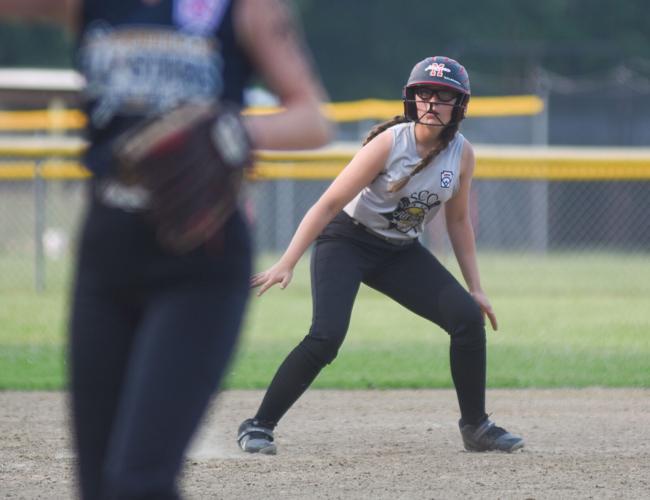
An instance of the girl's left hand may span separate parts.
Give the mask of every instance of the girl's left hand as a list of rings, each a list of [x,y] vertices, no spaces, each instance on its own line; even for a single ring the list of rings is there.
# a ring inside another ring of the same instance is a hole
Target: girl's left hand
[[[486,295],[483,291],[476,291],[470,293],[479,306],[483,313],[483,314],[488,316],[491,326],[494,331],[498,330],[498,326],[496,316],[488,299]]]
[[[280,288],[283,289],[290,283],[293,275],[293,268],[282,264],[280,261],[266,271],[258,273],[252,276],[250,280],[250,284],[251,288],[260,287],[257,296],[261,296],[264,292],[273,286],[277,283],[280,283]]]

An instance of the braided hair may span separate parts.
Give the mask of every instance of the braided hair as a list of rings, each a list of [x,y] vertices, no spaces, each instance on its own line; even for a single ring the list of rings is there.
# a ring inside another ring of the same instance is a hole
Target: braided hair
[[[362,144],[363,147],[382,132],[395,125],[411,121],[403,115],[396,115],[391,119],[387,121],[381,123],[372,128]]]
[[[432,162],[449,144],[453,139],[459,129],[459,122],[458,121],[444,127],[440,135],[440,140],[438,145],[429,151],[421,161],[415,165],[413,169],[408,175],[389,184],[388,188],[388,192],[394,193],[400,190],[407,185],[411,178],[422,170]],[[364,146],[382,132],[397,124],[411,121],[403,115],[397,115],[392,119],[379,124],[372,128],[362,145]]]

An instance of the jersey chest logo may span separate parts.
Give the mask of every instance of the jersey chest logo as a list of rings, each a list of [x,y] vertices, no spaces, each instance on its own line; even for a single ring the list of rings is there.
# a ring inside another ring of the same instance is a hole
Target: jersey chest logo
[[[440,184],[442,188],[450,188],[453,181],[453,173],[452,171],[442,170],[441,175]]]
[[[393,211],[379,214],[387,219],[389,223],[388,229],[395,229],[400,232],[405,234],[411,231],[416,231],[422,225],[429,210],[441,204],[441,202],[437,194],[425,190],[417,193],[413,193],[409,196],[400,199],[397,206]]]
[[[225,12],[230,0],[174,0],[173,15],[175,25],[184,31],[196,35],[207,35],[213,32],[219,24]]]

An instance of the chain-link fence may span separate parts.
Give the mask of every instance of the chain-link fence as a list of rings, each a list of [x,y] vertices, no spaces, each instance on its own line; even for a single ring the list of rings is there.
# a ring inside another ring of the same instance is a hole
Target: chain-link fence
[[[586,181],[554,182],[542,181],[478,179],[474,180],[472,194],[472,214],[478,248],[499,251],[538,252],[575,250],[580,251],[589,250],[637,252],[650,250],[650,225],[646,219],[650,209],[650,182],[608,181]],[[299,221],[328,185],[328,181],[300,181],[288,180],[254,183],[249,190],[247,207],[252,220],[258,250],[279,252],[285,248]],[[440,216],[430,224],[427,240],[434,248],[444,236],[444,217]]]
[[[650,250],[650,227],[646,216],[650,209],[650,181],[564,182],[478,179],[474,182],[472,194],[472,218],[479,248],[497,251],[544,252],[561,250],[642,252]],[[285,248],[296,226],[306,211],[317,199],[329,182],[280,180],[282,181],[257,183],[252,187],[249,202],[258,248],[262,251],[280,251]],[[427,233],[427,242],[434,251],[446,237],[444,231],[444,217],[440,216],[430,224]]]
[[[650,212],[650,151],[629,153],[620,148],[603,158],[603,150],[594,150],[579,161],[580,150],[559,150],[532,147],[546,145],[549,119],[546,99],[535,96],[513,96],[502,98],[475,98],[470,111],[471,118],[463,123],[462,132],[474,144],[492,144],[477,148],[478,164],[472,190],[471,207],[479,252],[544,255],[560,252],[611,252],[623,259],[630,253],[650,254],[650,226],[645,215]],[[69,169],[49,170],[33,167],[34,153],[29,158],[17,151],[15,143],[5,137],[0,145],[0,290],[57,290],[69,282],[69,267],[74,250],[88,181]],[[338,139],[346,143],[336,156],[319,153],[308,155],[262,158],[262,174],[248,184],[244,198],[244,209],[249,217],[258,255],[283,251],[304,214],[323,192],[360,144],[360,140],[378,119],[399,111],[400,102],[365,101],[358,103],[340,103],[329,110],[340,123]],[[27,139],[34,120],[49,124],[27,149],[40,147],[52,152],[48,155],[67,157],[79,148],[78,129],[81,125],[80,115],[57,109],[53,112],[5,116],[6,126],[26,128],[19,135]],[[444,225],[444,218],[441,213],[430,225],[423,238],[433,253],[447,257],[451,252]],[[51,121],[58,123],[52,130]]]
[[[66,285],[69,266],[74,249],[77,230],[85,201],[86,182],[77,180],[46,180],[39,178],[33,180],[16,180],[0,182],[0,291],[12,290],[23,291],[30,290],[61,289]]]
[[[619,253],[623,260],[627,253],[650,253],[650,227],[647,216],[650,211],[650,181],[561,181],[502,179],[485,179],[480,177],[474,180],[471,201],[472,215],[479,251],[527,253],[534,254],[573,251],[580,252],[599,251]],[[53,289],[64,286],[70,258],[75,250],[77,229],[83,210],[87,180],[51,180],[37,179],[25,181],[2,181],[0,186],[0,286],[5,290]],[[283,252],[302,217],[330,183],[326,180],[277,179],[251,182],[245,191],[244,208],[250,220],[258,254]],[[449,253],[450,248],[444,229],[444,217],[440,215],[430,225],[424,239],[434,253]]]

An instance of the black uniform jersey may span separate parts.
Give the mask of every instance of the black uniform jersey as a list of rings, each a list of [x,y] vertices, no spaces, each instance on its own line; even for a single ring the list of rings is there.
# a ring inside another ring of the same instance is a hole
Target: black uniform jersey
[[[85,0],[82,13],[81,34],[78,43],[77,64],[87,83],[84,95],[84,104],[89,120],[88,132],[90,143],[86,156],[86,165],[97,177],[111,172],[109,151],[112,140],[119,134],[144,117],[170,109],[184,102],[218,99],[242,104],[244,88],[251,74],[251,65],[235,37],[233,23],[233,6],[236,0],[161,0],[152,6],[140,0]]]

